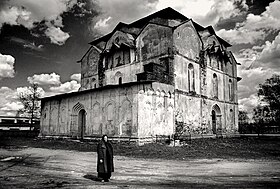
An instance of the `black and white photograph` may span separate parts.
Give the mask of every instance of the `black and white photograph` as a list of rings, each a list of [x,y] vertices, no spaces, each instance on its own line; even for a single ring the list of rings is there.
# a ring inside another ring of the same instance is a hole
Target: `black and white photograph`
[[[280,188],[280,0],[0,0],[0,189],[48,189],[52,188],[79,189],[125,189],[232,188]]]

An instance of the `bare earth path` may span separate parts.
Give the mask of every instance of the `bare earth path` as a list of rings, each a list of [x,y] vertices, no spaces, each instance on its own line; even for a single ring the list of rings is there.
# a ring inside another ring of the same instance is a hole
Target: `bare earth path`
[[[193,159],[182,161],[154,159],[140,159],[116,156],[114,160],[115,164],[115,172],[109,183],[103,183],[96,181],[96,152],[83,152],[63,150],[54,150],[39,148],[25,148],[13,150],[0,149],[0,154],[2,158],[0,161],[0,188],[130,188],[221,188],[280,188],[280,162],[275,160],[251,160],[235,159],[231,160],[219,159]]]

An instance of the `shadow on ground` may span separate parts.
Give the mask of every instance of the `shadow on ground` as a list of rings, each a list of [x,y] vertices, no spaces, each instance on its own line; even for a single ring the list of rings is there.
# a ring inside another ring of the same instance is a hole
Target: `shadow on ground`
[[[102,180],[95,175],[91,174],[87,174],[83,176],[84,178],[97,182],[102,182],[100,181]]]

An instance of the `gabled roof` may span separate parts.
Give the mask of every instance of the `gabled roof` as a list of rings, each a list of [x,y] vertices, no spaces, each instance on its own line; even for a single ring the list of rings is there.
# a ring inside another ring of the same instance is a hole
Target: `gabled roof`
[[[89,43],[91,45],[96,45],[101,42],[105,42],[105,43],[113,36],[116,31],[121,31],[125,33],[128,33],[136,37],[142,30],[153,18],[174,19],[180,19],[184,24],[184,21],[189,21],[190,19],[185,16],[177,11],[169,7],[164,9],[163,9],[147,16],[128,24],[122,22],[118,23],[116,27],[113,30],[113,31],[103,36],[96,39]],[[216,34],[212,26],[204,27],[193,21],[192,22],[195,28],[198,32],[203,31],[208,30],[210,34],[215,35],[218,41],[226,47],[230,47],[232,45],[227,42],[218,36]],[[198,34],[201,38],[200,34],[198,33]]]
[[[215,35],[220,43],[222,44],[226,47],[229,47],[233,46],[218,36],[216,34],[212,26],[207,26],[206,29],[208,29],[209,33]]]
[[[110,38],[115,32],[116,31],[124,27],[128,27],[128,24],[121,22],[119,22],[112,32],[109,33],[103,36],[96,39],[89,43],[90,44],[92,45],[98,43],[102,41],[106,41],[105,42],[109,39],[110,39]]]
[[[113,31],[108,34],[96,39],[89,43],[90,45],[98,43],[102,41],[107,41],[113,34],[116,30],[121,30],[124,28],[141,28],[145,26],[151,19],[159,17],[159,18],[172,19],[177,19],[188,20],[188,18],[182,14],[175,10],[169,7],[149,15],[145,17],[135,21],[129,24],[123,23],[121,22],[115,27]]]
[[[154,18],[158,17],[166,19],[177,19],[188,20],[188,18],[182,14],[175,10],[169,7],[166,8],[161,10],[145,17],[138,20],[128,25],[135,27],[142,27],[149,21]]]

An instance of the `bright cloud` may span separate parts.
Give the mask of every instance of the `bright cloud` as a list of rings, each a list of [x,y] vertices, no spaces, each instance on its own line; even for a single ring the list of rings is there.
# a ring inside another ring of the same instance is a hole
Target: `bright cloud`
[[[28,77],[27,79],[30,84],[31,84],[35,83],[33,84],[44,85],[60,85],[61,83],[60,79],[60,75],[59,75],[55,73],[50,73],[52,74],[40,74],[38,75],[36,74],[31,77]]]
[[[14,77],[15,72],[14,69],[15,58],[10,55],[2,55],[0,52],[0,79],[3,78],[7,77],[10,78]]]
[[[242,28],[238,28],[240,29],[232,29],[228,30],[222,29],[218,31],[217,30],[217,34],[223,38],[228,40],[231,44],[251,44],[259,40],[264,38],[265,36],[266,35],[264,30],[257,30],[259,31],[250,30]]]
[[[266,79],[271,78],[273,74],[280,74],[280,66],[279,68],[280,60],[280,53],[279,55],[280,47],[280,34],[278,34],[272,42],[267,41],[264,45],[258,46],[254,46],[249,49],[244,49],[240,51],[240,54],[236,55],[238,62],[242,62],[242,65],[238,67],[238,73],[242,80],[238,84],[239,99],[240,107],[247,110],[252,109],[256,102],[255,98],[257,93],[259,84],[264,83]]]
[[[93,18],[93,22],[92,29],[99,31],[100,33],[105,34],[111,31],[117,24],[117,23],[122,22],[130,23],[134,21],[155,11],[156,9],[155,4],[156,6],[155,1],[147,0],[143,0],[140,2],[137,0],[131,0],[127,1],[121,0],[97,0],[97,5],[94,5],[99,7],[100,13],[99,11],[99,16]]]
[[[14,90],[8,87],[4,87],[6,86],[0,88],[0,115],[14,116],[21,107],[22,109],[22,104],[18,101],[17,90]]]
[[[272,68],[276,68],[279,69],[280,63],[280,31],[278,34],[272,42],[266,41],[265,45],[262,46],[263,49],[259,56],[258,61],[258,62],[263,63],[260,65]]]
[[[278,34],[272,42],[268,41],[266,41],[263,45],[259,46],[253,46],[252,48],[248,49],[244,49],[240,50],[240,54],[236,56],[242,64],[244,68],[244,66],[248,68],[258,68],[269,69],[273,69],[276,71],[280,71],[279,64],[280,66],[280,31]]]
[[[73,80],[74,80],[80,83],[81,79],[81,75],[82,74],[79,73],[71,75],[70,79]]]
[[[50,39],[52,44],[53,43],[59,45],[63,45],[70,36],[68,33],[62,31],[60,27],[56,27],[52,26],[46,29],[48,30],[45,31],[46,37],[47,35]]]
[[[188,0],[187,2],[184,0],[178,0],[174,1],[166,0],[145,0],[140,3],[136,0],[122,1],[124,0],[98,0],[98,5],[101,9],[100,14],[97,18],[94,19],[94,24],[93,28],[105,33],[109,32],[115,27],[118,22],[123,22],[130,23],[142,17],[165,8],[170,7],[178,11],[188,17],[205,26],[210,25],[216,25],[219,21],[223,19],[227,19],[238,15],[244,13],[239,9],[240,7],[244,10],[248,9],[248,8],[244,0]]]
[[[261,15],[248,14],[246,19],[245,21],[241,23],[237,23],[235,28],[233,29],[227,30],[223,29],[217,32],[220,36],[228,40],[233,44],[244,44],[253,43],[262,40],[267,36],[273,32],[279,31],[280,29],[280,11],[279,13],[280,5],[280,1],[276,0],[276,1],[272,2]]]
[[[200,24],[205,26],[210,25],[215,25],[222,19],[227,19],[238,15],[241,14],[241,10],[237,7],[237,4],[241,4],[239,5],[244,9],[248,9],[247,4],[246,6],[245,1],[241,0],[199,0],[201,1],[193,0],[188,0],[187,4],[185,0],[177,0],[172,2],[171,4],[169,0],[159,0],[156,6],[157,10],[160,10],[167,7],[171,7],[177,10],[186,16],[193,19],[194,20]]]
[[[258,100],[257,94],[259,85],[260,84],[264,83],[266,79],[271,78],[273,74],[280,74],[280,72],[275,72],[275,70],[271,69],[265,69],[258,67],[260,68],[244,69],[244,68],[239,70],[239,74],[242,78],[242,79],[238,84],[238,91],[239,105],[240,109],[246,110],[251,112],[253,108],[256,107]]]
[[[17,111],[23,108],[24,107],[22,103],[18,102],[8,102],[10,103],[6,103],[4,106],[4,107],[1,108],[2,111],[6,111],[10,112],[13,111]]]
[[[71,9],[77,2],[77,0],[35,0],[37,1],[29,0],[23,0],[19,1],[15,0],[11,0],[6,2],[6,4],[0,8],[0,28],[5,23],[12,25],[22,25],[31,30],[34,26],[34,23],[38,22],[45,21],[47,27],[45,32],[46,36],[50,38],[52,43],[60,45],[64,44],[66,40],[70,37],[68,33],[62,31],[63,24],[61,14]]]
[[[21,24],[30,29],[31,28],[33,27],[33,22],[27,21],[31,19],[30,18],[31,12],[28,11],[21,7],[6,7],[0,11],[0,27],[5,23],[12,25],[19,25]]]
[[[95,24],[94,28],[98,28],[96,29],[100,28],[104,28],[108,27],[108,22],[112,17],[109,16],[108,18],[101,19]]]
[[[252,110],[258,105],[259,101],[258,96],[255,94],[250,95],[249,97],[243,98],[238,101],[239,103],[239,109],[245,111],[253,113],[252,112]]]
[[[52,74],[40,74],[36,75],[36,74],[31,77],[28,77],[29,84],[30,83],[34,83],[39,84],[42,88],[39,87],[42,97],[54,96],[54,95],[72,92],[76,92],[78,91],[80,87],[80,83],[81,75],[79,74],[72,74],[70,78],[72,80],[61,83],[60,79],[60,75],[59,75],[55,73],[50,73]],[[18,95],[19,94],[23,92],[26,93],[27,89],[27,87],[21,87],[17,88],[17,90]]]
[[[66,93],[73,92],[77,92],[80,87],[80,85],[77,81],[73,80],[71,81],[70,81],[63,83],[59,86],[54,87],[50,87],[50,91],[53,92],[58,93],[56,94]]]

